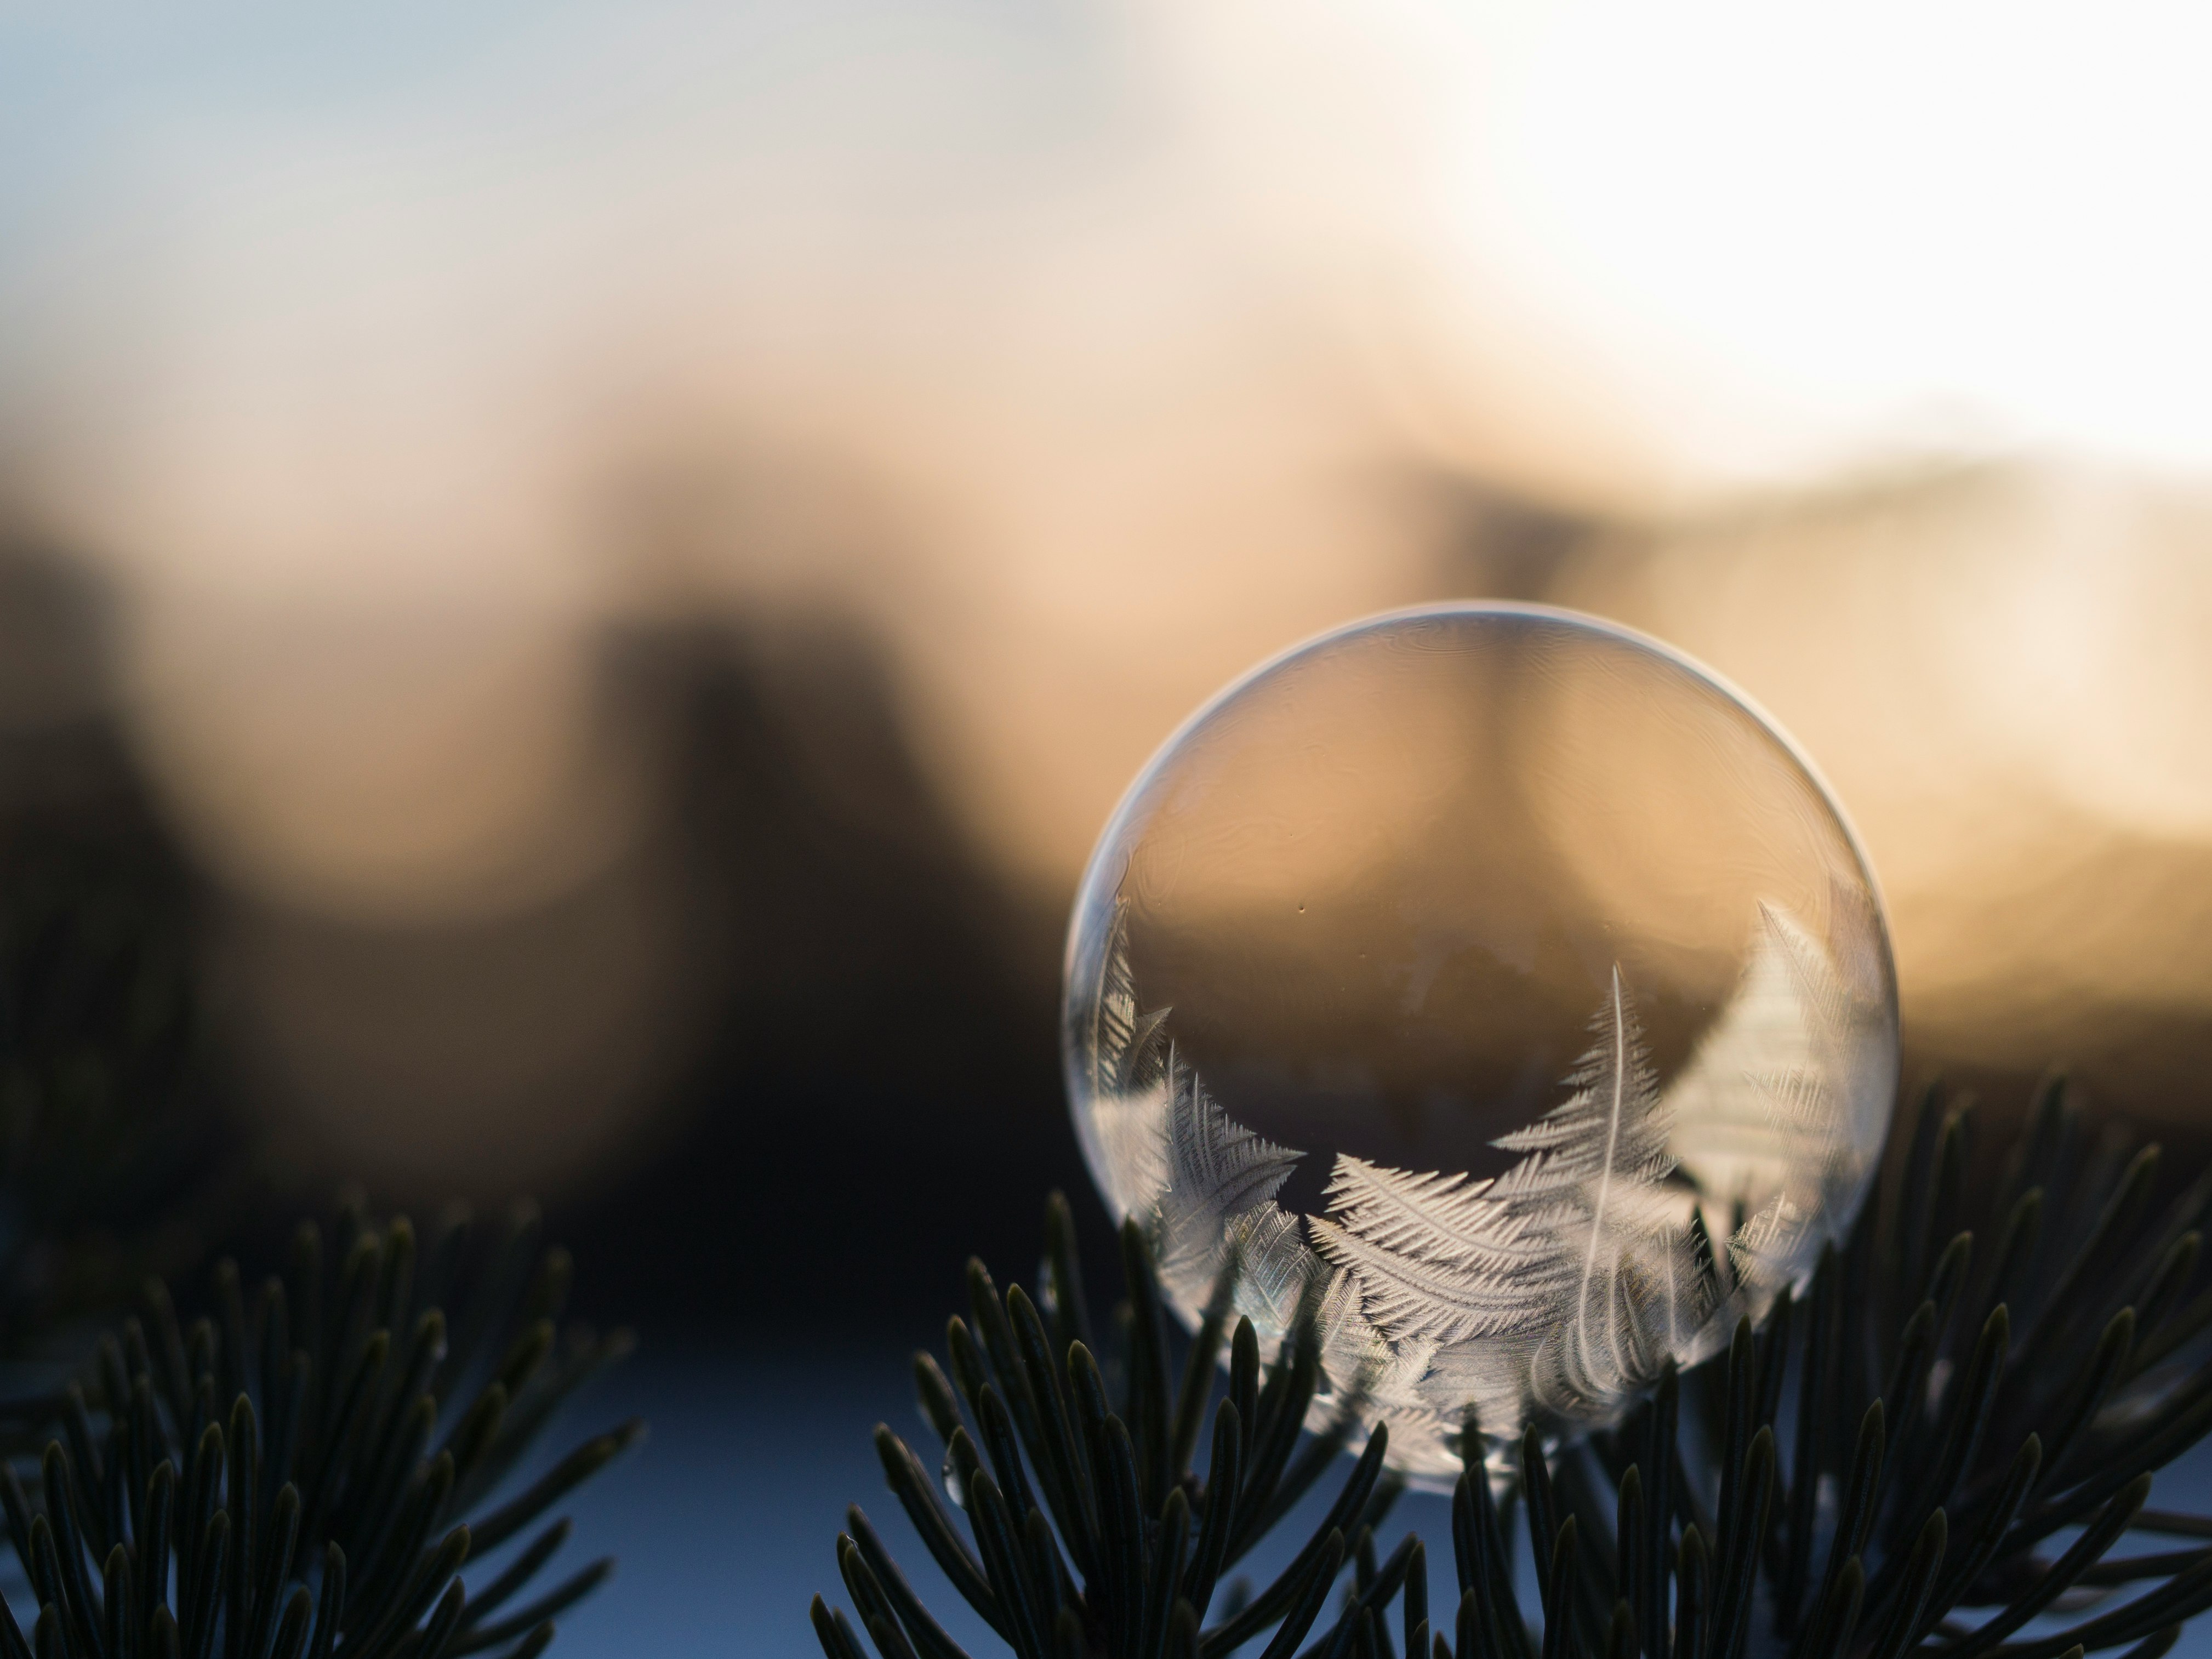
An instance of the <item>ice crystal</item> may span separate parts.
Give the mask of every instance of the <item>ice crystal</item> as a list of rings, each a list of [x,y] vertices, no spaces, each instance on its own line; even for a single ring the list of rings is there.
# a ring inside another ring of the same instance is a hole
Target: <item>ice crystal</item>
[[[1820,1243],[1838,1237],[1850,1212],[1836,1197],[1863,1184],[1882,1127],[1867,1110],[1878,1079],[1845,1110],[1827,1057],[1848,1052],[1850,1034],[1879,1012],[1844,981],[1805,929],[1777,907],[1764,904],[1742,982],[1670,1090],[1658,1090],[1631,995],[1616,965],[1561,1104],[1491,1144],[1519,1158],[1498,1176],[1393,1170],[1344,1152],[1335,1155],[1323,1212],[1297,1216],[1276,1200],[1304,1152],[1272,1143],[1229,1116],[1175,1048],[1170,1009],[1142,1010],[1127,958],[1126,915],[1110,931],[1104,980],[1114,994],[1092,1025],[1085,1057],[1115,1203],[1151,1230],[1164,1286],[1182,1307],[1201,1307],[1225,1285],[1232,1307],[1278,1341],[1307,1297],[1319,1307],[1329,1400],[1358,1399],[1392,1421],[1395,1460],[1418,1474],[1456,1468],[1452,1437],[1470,1410],[1502,1442],[1533,1422],[1568,1431],[1615,1421],[1669,1359],[1694,1364],[1723,1345],[1739,1313],[1760,1313],[1776,1292],[1809,1273]]]
[[[1740,1315],[1759,1315],[1850,1225],[1887,1125],[1896,1067],[1893,987],[1878,898],[1838,811],[1785,739],[1731,693],[1653,644],[1562,613],[1461,606],[1358,624],[1260,669],[1192,721],[1132,788],[1092,859],[1071,939],[1066,1033],[1069,1087],[1085,1155],[1112,1209],[1146,1228],[1167,1296],[1186,1320],[1223,1309],[1249,1316],[1266,1346],[1310,1317],[1323,1374],[1310,1419],[1389,1424],[1391,1460],[1416,1480],[1453,1477],[1468,1416],[1502,1445],[1531,1425],[1565,1437],[1618,1420],[1670,1360],[1691,1364],[1722,1346]]]

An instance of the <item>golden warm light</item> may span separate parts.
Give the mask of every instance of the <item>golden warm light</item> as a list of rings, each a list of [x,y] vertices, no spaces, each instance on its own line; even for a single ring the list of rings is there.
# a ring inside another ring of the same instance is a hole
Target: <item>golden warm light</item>
[[[1045,962],[1085,854],[1123,786],[1184,714],[1241,669],[1316,631],[1392,605],[1473,595],[1543,599],[1617,617],[1713,664],[1791,728],[1852,812],[1893,908],[1908,1052],[2008,1077],[2063,1058],[2137,1109],[2185,1119],[2175,1046],[2212,1012],[2212,428],[2211,232],[2212,113],[2196,85],[2212,30],[2187,9],[1565,4],[1089,3],[1058,8],[762,4],[150,20],[126,42],[88,18],[9,23],[0,143],[0,527],[107,594],[108,708],[219,902],[235,1022],[280,1120],[373,1170],[390,1098],[416,1099],[405,1181],[462,1180],[549,1103],[534,1180],[581,1179],[708,1037],[708,987],[815,961],[820,929],[771,902],[787,876],[735,831],[702,836],[762,899],[711,902],[690,842],[703,776],[774,823],[799,798],[890,843],[957,847],[1004,905],[987,925],[1011,964]],[[732,642],[752,748],[686,749],[700,639]],[[46,692],[0,676],[11,723],[47,720]]]

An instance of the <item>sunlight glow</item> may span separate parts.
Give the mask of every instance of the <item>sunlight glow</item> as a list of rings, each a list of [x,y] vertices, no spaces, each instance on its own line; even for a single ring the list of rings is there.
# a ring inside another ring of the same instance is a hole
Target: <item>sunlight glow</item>
[[[1632,362],[1663,351],[1747,384],[1844,442],[1942,428],[2003,441],[2057,441],[2190,467],[2212,460],[2212,331],[2203,319],[2212,285],[2212,103],[2201,95],[2212,16],[2196,8],[1879,4],[1847,8],[1707,3],[1659,8],[1607,3],[1485,9],[1470,17],[1468,45],[1486,95],[1455,100],[1452,154],[1459,235],[1538,307],[1569,317]]]

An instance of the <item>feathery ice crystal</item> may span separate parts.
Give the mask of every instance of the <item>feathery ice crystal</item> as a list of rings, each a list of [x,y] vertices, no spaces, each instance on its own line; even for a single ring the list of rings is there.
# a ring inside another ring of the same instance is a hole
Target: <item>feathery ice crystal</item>
[[[1137,780],[1100,840],[1079,896],[1069,948],[1063,1049],[1084,1152],[1111,1208],[1149,1230],[1164,1288],[1194,1324],[1211,1305],[1249,1316],[1267,1343],[1310,1307],[1322,1336],[1324,1378],[1312,1420],[1389,1421],[1392,1462],[1425,1485],[1457,1474],[1460,1427],[1472,1413],[1495,1445],[1613,1423],[1668,1358],[1694,1364],[1843,1237],[1869,1183],[1894,1102],[1897,1057],[1894,977],[1878,894],[1840,811],[1790,742],[1741,697],[1668,648],[1589,617],[1531,607],[1457,605],[1380,617],[1320,637],[1252,672],[1190,720]]]

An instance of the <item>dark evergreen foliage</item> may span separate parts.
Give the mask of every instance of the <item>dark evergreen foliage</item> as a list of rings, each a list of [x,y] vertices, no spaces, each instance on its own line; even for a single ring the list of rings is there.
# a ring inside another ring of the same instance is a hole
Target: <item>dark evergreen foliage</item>
[[[2200,1264],[2211,1176],[2158,1202],[2158,1150],[2089,1130],[2054,1083],[2000,1164],[1972,1159],[1972,1113],[1929,1094],[1881,1203],[1869,1203],[1846,1250],[1826,1254],[1806,1289],[1704,1365],[1665,1376],[1620,1427],[1562,1447],[1528,1436],[1498,1480],[1462,1477],[1451,1505],[1451,1593],[1432,1610],[1425,1544],[1410,1535],[1379,1562],[1374,1536],[1396,1492],[1378,1431],[1285,1571],[1248,1599],[1224,1589],[1228,1569],[1337,1462],[1349,1425],[1299,1441],[1317,1375],[1311,1328],[1297,1328],[1263,1374],[1250,1326],[1206,1320],[1173,1376],[1166,1322],[1140,1231],[1126,1227],[1115,1358],[1103,1369],[1084,1312],[1066,1205],[1053,1199],[1042,1296],[999,1291],[980,1263],[969,1264],[970,1319],[949,1324],[947,1364],[917,1356],[921,1409],[945,1446],[944,1476],[886,1427],[876,1434],[890,1485],[944,1574],[1018,1659],[1218,1659],[1266,1635],[1265,1658],[1434,1659],[2051,1659],[2118,1647],[2154,1659],[2212,1600],[2212,1519],[2148,1508],[2154,1474],[2212,1430],[2212,1292]],[[866,1659],[862,1630],[884,1659],[963,1659],[854,1506],[836,1559],[858,1624],[815,1597],[813,1625],[829,1659]],[[1231,1352],[1224,1397],[1215,1399],[1223,1340]],[[2192,1541],[2179,1549],[2137,1549],[2160,1534]]]
[[[541,1246],[533,1213],[518,1209],[486,1237],[457,1212],[421,1248],[406,1218],[378,1227],[358,1206],[342,1211],[331,1238],[311,1224],[297,1232],[288,1267],[247,1299],[231,1262],[215,1271],[212,1316],[182,1323],[161,1282],[149,1285],[146,1312],[101,1342],[88,1380],[51,1405],[56,1428],[27,1479],[0,1465],[7,1528],[40,1610],[30,1640],[0,1607],[0,1659],[443,1659],[481,1652],[531,1659],[553,1638],[553,1618],[607,1577],[612,1564],[599,1560],[546,1591],[533,1587],[570,1528],[546,1513],[639,1435],[635,1423],[589,1439],[520,1492],[509,1480],[556,1407],[629,1346],[627,1334],[556,1334],[570,1273],[566,1252]],[[469,1589],[459,1574],[534,1531],[534,1536]]]

